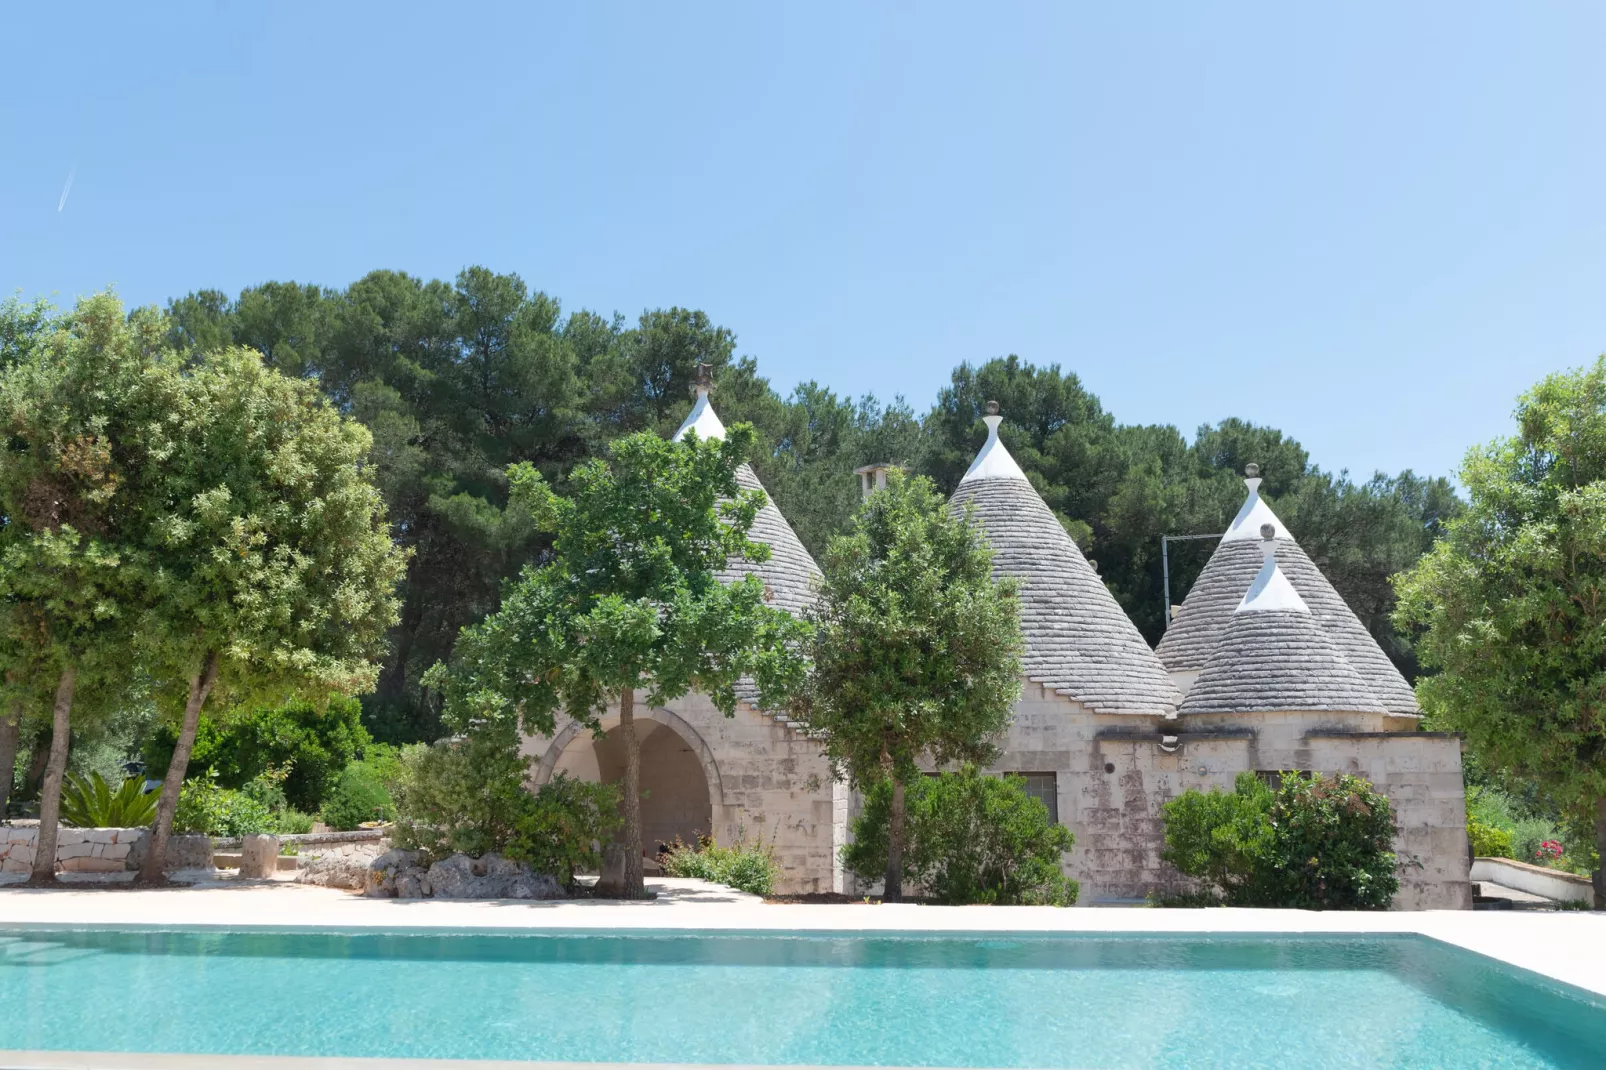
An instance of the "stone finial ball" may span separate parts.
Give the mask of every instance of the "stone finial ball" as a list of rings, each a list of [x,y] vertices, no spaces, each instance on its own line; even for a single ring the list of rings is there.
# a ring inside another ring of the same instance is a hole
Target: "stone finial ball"
[[[1000,414],[1000,404],[995,400],[990,400],[985,403],[984,409],[986,415],[992,416]]]
[[[1276,529],[1274,525],[1270,523],[1263,523],[1260,528],[1260,533],[1263,539],[1270,540],[1275,538],[1276,534]]]
[[[1260,467],[1257,463],[1249,462],[1244,468],[1246,478],[1257,478],[1260,474]]]

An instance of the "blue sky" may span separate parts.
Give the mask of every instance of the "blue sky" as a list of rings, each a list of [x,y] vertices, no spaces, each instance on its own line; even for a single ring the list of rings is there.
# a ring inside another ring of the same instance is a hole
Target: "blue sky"
[[[1450,473],[1470,444],[1508,431],[1514,396],[1543,375],[1606,352],[1606,95],[1598,77],[1606,7],[1597,3],[1099,4],[234,4],[192,5],[7,5],[0,113],[8,138],[0,179],[0,290],[69,300],[113,282],[131,303],[282,278],[341,286],[377,266],[448,278],[470,263],[518,273],[568,306],[627,313],[674,304],[707,309],[782,391],[808,378],[848,393],[904,394],[923,412],[956,363],[1010,353],[1075,370],[1120,421],[1195,425],[1235,415],[1284,428],[1325,468]]]

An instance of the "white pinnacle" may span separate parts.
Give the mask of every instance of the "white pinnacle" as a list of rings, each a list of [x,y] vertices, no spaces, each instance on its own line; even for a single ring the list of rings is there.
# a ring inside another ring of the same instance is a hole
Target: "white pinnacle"
[[[988,403],[989,412],[983,418],[988,428],[988,438],[960,483],[986,479],[1018,479],[1026,482],[1027,477],[1000,440],[998,433],[1002,418],[997,412],[996,403]]]
[[[1237,608],[1236,612],[1288,611],[1309,614],[1308,606],[1277,565],[1276,556],[1276,526],[1267,522],[1261,528],[1263,564]]]
[[[697,399],[692,409],[674,436],[675,441],[681,440],[688,430],[695,430],[699,438],[705,440],[711,439],[722,440],[725,435],[725,428],[712,407],[709,396],[710,390],[709,386],[698,384],[697,389]]]

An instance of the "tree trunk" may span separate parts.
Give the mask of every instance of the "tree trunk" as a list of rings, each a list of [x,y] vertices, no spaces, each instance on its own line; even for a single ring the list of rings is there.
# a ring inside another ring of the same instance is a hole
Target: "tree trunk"
[[[219,655],[214,651],[207,655],[202,671],[192,678],[180,731],[161,790],[151,836],[138,878],[141,883],[159,882],[164,877],[165,853],[189,760],[197,734],[200,712],[216,680],[219,666]]]
[[[47,725],[36,737],[32,745],[29,764],[23,778],[19,799],[26,800],[34,797],[42,782],[50,750],[49,744],[51,732]]]
[[[70,733],[70,716],[75,687],[76,671],[70,664],[61,674],[54,702],[51,746],[40,797],[39,823],[32,874],[33,881],[54,881],[61,789],[67,759]]]
[[[892,801],[889,826],[888,857],[883,896],[884,902],[898,902],[902,900],[902,875],[905,840],[905,791],[903,783],[894,776],[892,783]]]
[[[1606,910],[1606,796],[1596,801],[1595,820],[1595,835],[1598,858],[1597,867],[1593,876],[1594,896],[1594,909],[1599,910]]]
[[[627,898],[645,898],[641,812],[640,777],[640,750],[633,717],[634,698],[633,689],[626,689],[621,692],[620,709],[621,715],[620,730],[625,749],[624,808],[624,834],[625,862],[622,895]]]
[[[15,765],[20,741],[20,731],[23,706],[21,699],[13,700],[10,711],[0,717],[0,821],[3,821],[13,785]]]

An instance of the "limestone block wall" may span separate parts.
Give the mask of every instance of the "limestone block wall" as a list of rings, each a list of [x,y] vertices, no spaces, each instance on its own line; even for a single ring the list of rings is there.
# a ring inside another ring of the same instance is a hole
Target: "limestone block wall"
[[[728,844],[742,837],[772,845],[783,874],[777,891],[787,894],[830,892],[835,884],[835,815],[830,771],[818,745],[794,729],[743,704],[732,718],[727,718],[704,696],[693,694],[655,710],[647,707],[644,694],[638,697],[634,713],[640,727],[651,721],[674,730],[691,749],[707,778],[715,838]],[[538,757],[533,778],[538,785],[551,776],[564,752],[577,740],[589,740],[589,731],[571,721],[564,721],[552,737],[526,739],[525,751]],[[605,731],[619,724],[616,707],[601,721]]]
[[[122,872],[136,869],[142,857],[149,829],[82,829],[62,827],[58,831],[56,871],[77,873]],[[27,873],[32,871],[38,832],[37,826],[0,826],[0,873]]]
[[[1471,909],[1470,863],[1465,810],[1465,787],[1459,738],[1432,732],[1328,734],[1314,732],[1306,739],[1314,769],[1331,772],[1349,772],[1366,778],[1389,799],[1396,812],[1400,889],[1395,901],[1395,909]]]

